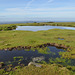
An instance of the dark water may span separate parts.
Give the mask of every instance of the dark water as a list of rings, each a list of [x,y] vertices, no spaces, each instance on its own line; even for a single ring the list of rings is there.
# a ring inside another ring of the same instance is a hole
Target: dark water
[[[58,38],[58,40],[64,40],[64,38]]]
[[[70,27],[58,26],[19,26],[15,29],[17,30],[21,30],[32,31],[38,31],[43,30],[56,29],[64,29],[75,30],[75,27]]]
[[[32,61],[32,58],[39,57],[43,56],[45,58],[44,61],[49,62],[49,59],[56,59],[57,57],[60,58],[61,56],[60,57],[59,52],[66,52],[62,49],[57,49],[57,48],[52,46],[48,46],[46,51],[44,53],[43,50],[44,52],[43,48],[41,52],[37,50],[23,50],[25,49],[18,50],[14,50],[10,51],[6,50],[8,51],[2,50],[0,52],[0,62],[4,62],[6,64],[12,64],[16,66],[20,63],[21,64],[28,65],[28,63]],[[71,60],[73,67],[75,64],[75,62],[74,64],[75,60]]]

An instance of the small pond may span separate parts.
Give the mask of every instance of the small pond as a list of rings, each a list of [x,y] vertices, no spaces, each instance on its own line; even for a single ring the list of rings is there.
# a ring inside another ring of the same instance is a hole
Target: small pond
[[[58,63],[63,65],[67,64],[65,65],[71,65],[75,66],[75,62],[74,64],[75,60],[73,59],[69,60],[71,59],[68,60],[67,58],[66,60],[62,58],[61,60],[61,55],[60,57],[59,52],[65,52],[65,50],[56,48],[57,47],[49,46],[45,48],[40,49],[42,48],[35,49],[33,50],[34,49],[26,50],[27,49],[15,50],[10,51],[6,50],[8,51],[2,50],[0,50],[0,62],[4,62],[6,65],[13,64],[13,66],[18,66],[16,65],[21,64],[28,65],[29,62],[33,61],[34,57],[36,59],[38,56],[39,58],[44,57],[42,58],[44,59],[39,62],[44,61],[48,63],[52,62],[50,63],[52,63],[54,59],[54,62],[57,58],[57,60],[66,61],[64,62],[59,63],[61,62]],[[69,62],[70,60],[70,64]]]
[[[43,30],[56,29],[64,29],[75,30],[75,27],[70,27],[58,26],[17,26],[16,30],[20,30],[33,31],[38,31]]]

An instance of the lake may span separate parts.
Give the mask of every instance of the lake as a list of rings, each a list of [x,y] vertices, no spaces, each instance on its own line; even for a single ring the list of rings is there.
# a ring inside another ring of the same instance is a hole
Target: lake
[[[70,27],[58,26],[17,26],[16,30],[20,30],[31,31],[38,31],[43,30],[56,29],[64,29],[75,30],[75,27]]]

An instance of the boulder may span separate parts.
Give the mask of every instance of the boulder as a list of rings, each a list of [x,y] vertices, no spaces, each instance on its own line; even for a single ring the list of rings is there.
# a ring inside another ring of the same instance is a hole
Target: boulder
[[[33,65],[37,67],[43,67],[41,65],[34,62],[30,62],[28,65],[28,66]]]

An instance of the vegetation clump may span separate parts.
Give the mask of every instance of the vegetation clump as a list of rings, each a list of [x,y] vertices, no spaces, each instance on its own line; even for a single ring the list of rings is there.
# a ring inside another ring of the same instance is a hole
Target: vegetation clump
[[[17,26],[15,25],[0,25],[0,31],[6,31],[16,29]]]

